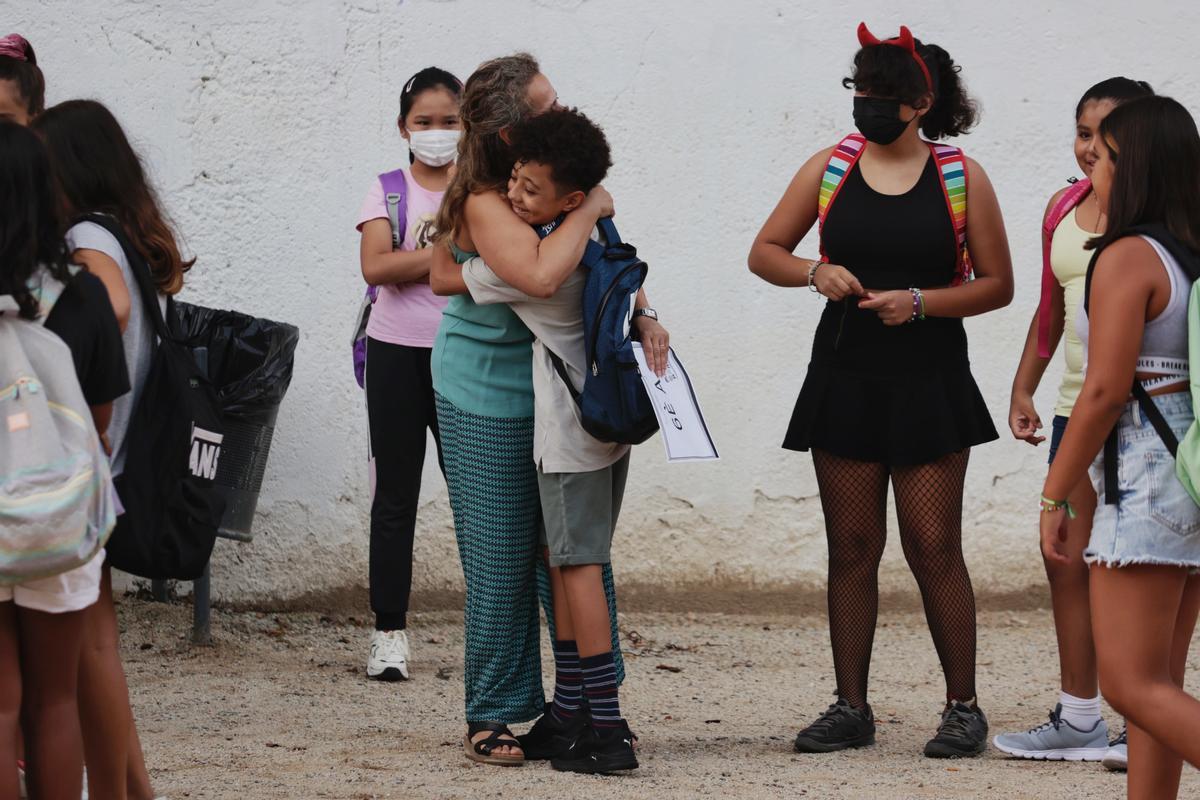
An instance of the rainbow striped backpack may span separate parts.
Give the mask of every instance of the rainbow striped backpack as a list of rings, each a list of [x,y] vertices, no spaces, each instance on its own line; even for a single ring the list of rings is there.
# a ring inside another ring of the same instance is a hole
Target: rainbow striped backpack
[[[959,285],[973,279],[973,273],[966,238],[968,173],[963,151],[957,147],[931,142],[927,142],[939,169],[939,174],[948,211],[952,219],[958,245],[958,257],[953,285]],[[818,206],[818,225],[821,232],[829,211],[840,190],[845,177],[860,159],[868,143],[861,134],[854,133],[845,137],[835,148],[826,166],[819,193]],[[819,250],[823,260],[826,256],[823,240]]]

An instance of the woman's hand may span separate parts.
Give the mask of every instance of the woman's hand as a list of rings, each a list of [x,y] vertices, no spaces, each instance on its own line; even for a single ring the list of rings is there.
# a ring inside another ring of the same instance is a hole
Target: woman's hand
[[[906,290],[894,290],[881,292],[870,291],[865,293],[865,298],[858,303],[860,309],[874,310],[882,322],[888,326],[897,326],[911,321],[914,317],[914,306],[913,293]]]
[[[1071,558],[1066,549],[1068,512],[1065,507],[1050,511],[1040,511],[1040,537],[1042,554],[1047,561],[1066,565],[1071,563]]]
[[[815,272],[813,278],[813,284],[820,294],[833,301],[839,301],[848,296],[861,296],[865,294],[865,290],[855,276],[842,266],[824,263]]]
[[[596,185],[587,195],[584,204],[590,207],[596,214],[598,219],[615,216],[615,211],[614,200],[607,190],[601,185]]]
[[[1030,444],[1036,446],[1047,438],[1037,433],[1044,427],[1034,406],[1033,397],[1027,394],[1018,394],[1014,393],[1011,399],[1008,420],[1011,432],[1016,439],[1026,441]]]
[[[644,315],[635,318],[633,324],[637,331],[639,340],[643,348],[649,368],[659,377],[665,374],[668,365],[669,335],[668,331],[656,320]]]

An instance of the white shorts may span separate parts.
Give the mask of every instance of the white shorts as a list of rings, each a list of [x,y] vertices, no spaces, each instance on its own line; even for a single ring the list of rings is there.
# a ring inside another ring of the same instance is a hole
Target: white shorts
[[[0,585],[0,602],[14,601],[21,608],[47,613],[64,613],[80,611],[96,603],[99,598],[103,562],[106,552],[102,549],[89,562],[77,568],[58,575],[14,585]]]

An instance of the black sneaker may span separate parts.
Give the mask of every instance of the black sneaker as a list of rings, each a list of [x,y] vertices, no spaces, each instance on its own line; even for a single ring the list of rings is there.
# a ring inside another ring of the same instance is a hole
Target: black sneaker
[[[973,757],[985,751],[988,732],[988,724],[985,714],[978,706],[970,707],[958,701],[952,701],[943,713],[937,734],[925,745],[924,756],[931,758],[950,758]]]
[[[824,753],[872,745],[875,741],[875,723],[871,708],[857,709],[844,699],[840,699],[832,705],[813,723],[801,731],[795,739],[795,751],[803,753]]]
[[[593,724],[586,725],[564,753],[550,760],[554,770],[594,774],[605,774],[639,768],[633,747],[636,738],[623,719],[618,727],[597,729]]]
[[[587,724],[589,718],[586,710],[581,708],[571,719],[564,723],[559,721],[551,712],[552,704],[547,702],[543,716],[539,718],[528,732],[516,737],[520,744],[526,761],[549,760],[566,753],[572,742],[580,736]]]

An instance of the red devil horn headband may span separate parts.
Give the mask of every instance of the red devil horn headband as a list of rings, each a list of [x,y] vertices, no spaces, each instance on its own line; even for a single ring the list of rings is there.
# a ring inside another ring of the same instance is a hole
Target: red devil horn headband
[[[882,45],[897,46],[910,53],[922,72],[930,92],[934,92],[934,86],[931,74],[924,60],[917,51],[915,40],[910,30],[905,26],[901,26],[898,37],[882,41],[870,32],[863,21],[858,27],[857,32],[859,42],[862,47],[870,47]]]

